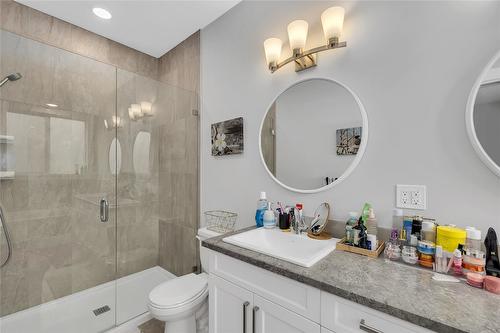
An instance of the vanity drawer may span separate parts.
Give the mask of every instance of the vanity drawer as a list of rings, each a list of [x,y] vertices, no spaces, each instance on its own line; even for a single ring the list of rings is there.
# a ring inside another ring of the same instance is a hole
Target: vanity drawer
[[[317,323],[320,323],[320,290],[312,287],[270,272],[255,266],[216,252],[212,252],[210,259],[210,273],[218,276],[232,282],[253,292],[285,308],[303,316]]]
[[[431,331],[424,328],[401,320],[383,313],[355,303],[325,292],[321,292],[321,326],[338,333],[370,332],[393,333],[430,333]],[[360,328],[364,322],[365,329]]]

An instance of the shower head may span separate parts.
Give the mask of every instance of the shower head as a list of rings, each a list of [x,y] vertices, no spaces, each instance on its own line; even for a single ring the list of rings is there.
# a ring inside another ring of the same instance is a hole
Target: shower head
[[[4,85],[6,82],[10,81],[14,81],[18,80],[22,78],[22,75],[19,73],[14,73],[7,76],[3,79],[0,82],[0,87]]]

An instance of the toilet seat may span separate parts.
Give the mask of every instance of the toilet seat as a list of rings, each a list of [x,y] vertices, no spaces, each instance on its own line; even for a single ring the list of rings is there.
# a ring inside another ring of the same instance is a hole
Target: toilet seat
[[[172,279],[159,285],[152,290],[149,295],[150,306],[159,309],[171,309],[183,307],[188,304],[196,301],[201,296],[205,296],[208,288],[208,278],[206,273],[202,273],[198,275],[193,273]]]

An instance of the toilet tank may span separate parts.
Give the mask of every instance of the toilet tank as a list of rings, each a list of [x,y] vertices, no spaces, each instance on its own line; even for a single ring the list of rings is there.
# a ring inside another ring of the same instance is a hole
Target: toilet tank
[[[206,227],[198,229],[198,233],[197,238],[199,242],[201,269],[203,271],[208,271],[209,261],[208,249],[202,246],[201,247],[201,242],[204,240],[221,235],[221,234],[214,231],[209,230]]]

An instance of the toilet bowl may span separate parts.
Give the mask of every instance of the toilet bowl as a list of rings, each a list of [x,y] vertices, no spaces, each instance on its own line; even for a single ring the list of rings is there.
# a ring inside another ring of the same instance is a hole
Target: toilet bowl
[[[197,315],[199,311],[208,306],[208,275],[204,272],[198,274],[190,273],[165,282],[155,287],[149,294],[149,309],[152,316],[157,319],[165,322],[165,333],[196,333],[196,325]],[[200,245],[200,256],[202,268],[208,267],[208,257],[205,249],[201,247],[201,240],[221,235],[205,228],[198,229],[198,238]]]

